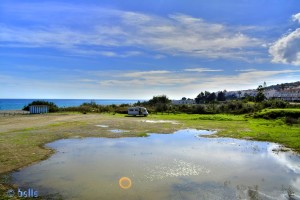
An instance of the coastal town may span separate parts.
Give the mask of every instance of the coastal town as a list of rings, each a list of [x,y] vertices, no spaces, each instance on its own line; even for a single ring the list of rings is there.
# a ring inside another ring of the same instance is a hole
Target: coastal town
[[[268,99],[273,99],[291,102],[299,102],[300,100],[300,82],[289,83],[273,85],[271,86],[267,86],[266,81],[262,86],[263,93],[265,97],[265,99],[270,100]],[[246,90],[226,91],[227,90],[216,92],[215,95],[216,98],[220,92],[224,93],[224,99],[244,99],[248,97],[253,97],[253,98],[257,95],[258,91],[257,89],[248,89]],[[172,100],[172,104],[176,105],[189,104],[197,104],[197,103],[196,99],[186,98],[184,97],[180,100]]]

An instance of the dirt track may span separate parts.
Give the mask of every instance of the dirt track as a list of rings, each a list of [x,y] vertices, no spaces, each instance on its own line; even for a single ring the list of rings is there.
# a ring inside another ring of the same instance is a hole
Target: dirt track
[[[75,114],[71,115],[67,114],[39,114],[35,115],[18,115],[0,116],[0,133],[2,132],[6,132],[15,130],[26,129],[24,128],[40,127],[45,126],[56,123],[66,122],[87,121],[95,118],[95,115],[89,115]]]

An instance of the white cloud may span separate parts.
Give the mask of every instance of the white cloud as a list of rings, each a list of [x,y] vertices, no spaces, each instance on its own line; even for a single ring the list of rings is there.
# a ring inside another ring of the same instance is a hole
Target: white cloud
[[[285,35],[272,44],[269,49],[269,52],[272,57],[272,62],[276,63],[280,63],[296,65],[300,65],[300,28],[297,28],[297,29]],[[298,13],[294,15],[292,17],[293,22],[294,21],[300,23],[300,13]]]
[[[282,78],[282,76],[286,77],[293,76],[293,74],[300,72],[300,70],[259,70],[253,69],[245,70],[235,75],[218,75],[206,76],[204,75],[200,76],[196,73],[192,74],[185,70],[178,71],[167,71],[166,73],[157,71],[145,71],[128,73],[124,76],[121,74],[113,79],[100,81],[100,85],[107,87],[130,88],[133,90],[132,85],[137,88],[152,89],[156,87],[166,91],[166,94],[178,97],[178,95],[186,95],[191,94],[196,95],[198,92],[206,90],[213,91],[217,91],[227,89],[227,90],[250,89],[250,88],[254,89],[265,81],[270,84],[275,84],[286,81]]]
[[[100,50],[99,55],[101,55],[109,57],[119,57],[124,58],[128,57],[141,55],[142,53],[138,51],[128,51],[122,52],[118,53],[120,52],[106,51],[101,51]]]
[[[219,73],[208,76],[201,73],[192,73],[184,69],[171,71],[161,70],[136,71],[124,70],[115,70],[109,71],[97,70],[93,71],[83,70],[68,70],[68,75],[64,75],[60,76],[61,73],[57,73],[57,69],[50,69],[45,72],[49,78],[46,79],[38,73],[31,71],[32,77],[28,78],[20,76],[19,77],[6,75],[4,74],[0,75],[0,82],[3,86],[0,90],[0,94],[10,94],[10,91],[15,91],[12,98],[30,97],[43,98],[87,98],[130,98],[145,99],[150,98],[154,95],[165,94],[172,98],[180,98],[183,96],[194,98],[199,92],[206,90],[213,91],[226,90],[234,90],[254,88],[266,81],[268,85],[286,82],[287,79],[291,82],[299,80],[299,75],[300,70],[259,70],[243,71],[239,72],[234,75],[219,74]],[[6,97],[0,95],[1,99]],[[64,93],[68,90],[68,94]]]
[[[283,63],[287,64],[300,65],[300,28],[299,28],[278,40],[269,48],[269,52],[273,57],[272,61],[275,63]]]
[[[202,77],[198,79],[199,81],[195,83],[183,86],[177,90],[184,91],[188,91],[192,94],[196,95],[200,92],[205,90],[214,91],[218,91],[226,89],[227,91],[234,90],[255,89],[265,81],[266,81],[268,85],[281,83],[286,82],[286,78],[291,76],[295,73],[299,73],[300,70],[275,70],[273,71],[257,70],[246,72],[241,72],[235,75],[219,75],[207,77]],[[289,79],[290,82],[297,81],[300,77],[293,78]]]
[[[255,71],[257,70],[253,68],[251,69],[246,69],[234,70],[237,72],[250,72]]]
[[[156,71],[152,70],[154,71],[141,71],[137,72],[125,73],[119,76],[124,77],[130,77],[134,78],[143,77],[154,76],[152,75],[156,76],[159,75],[166,74],[170,73],[170,71],[162,70],[154,70]]]
[[[187,69],[184,69],[184,71],[191,72],[217,72],[224,71],[220,69],[216,69],[202,68],[191,68]]]
[[[137,87],[150,88],[154,86],[160,87],[161,89],[165,89],[169,87],[176,87],[181,86],[185,84],[190,84],[198,80],[198,78],[191,76],[182,73],[182,71],[172,71],[158,70],[156,71],[140,71],[124,73],[125,72],[118,72],[120,73],[112,78],[114,79],[100,81],[99,83],[104,86],[119,87],[132,88],[132,86]]]
[[[298,13],[292,16],[292,20],[297,22],[300,23],[300,13]]]
[[[64,10],[65,15],[61,16],[57,26],[49,26],[51,23],[47,17],[41,22],[29,17],[27,12],[20,11],[19,15],[26,15],[28,21],[35,25],[26,28],[14,27],[7,25],[0,26],[0,39],[8,45],[15,45],[37,47],[41,48],[46,47],[56,48],[71,52],[75,51],[95,55],[94,51],[103,47],[109,47],[110,51],[100,51],[99,55],[111,57],[117,56],[124,57],[139,55],[141,54],[131,53],[124,55],[119,55],[118,48],[139,48],[139,51],[155,51],[156,54],[193,56],[211,58],[227,58],[242,59],[249,56],[255,57],[259,54],[254,48],[262,48],[263,42],[256,38],[251,37],[242,33],[243,27],[226,26],[222,24],[209,22],[203,19],[181,14],[174,14],[165,17],[135,12],[131,12],[93,7],[84,9],[74,6],[69,7],[64,4],[57,4],[48,11],[35,9],[32,11],[38,16],[47,12],[55,12],[55,9]],[[30,11],[30,4],[26,4],[27,7]],[[88,14],[84,11],[90,11]],[[34,7],[39,5],[33,4]],[[35,23],[42,23],[37,25]]]

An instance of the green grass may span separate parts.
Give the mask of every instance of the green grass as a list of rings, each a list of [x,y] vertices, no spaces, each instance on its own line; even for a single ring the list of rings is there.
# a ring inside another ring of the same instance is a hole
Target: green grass
[[[139,137],[146,137],[150,136],[146,133],[141,133],[136,135]]]
[[[300,125],[286,125],[282,119],[266,120],[268,119],[255,118],[247,117],[244,115],[227,115],[223,114],[209,115],[197,115],[181,114],[173,115],[163,114],[150,116],[151,118],[159,120],[175,120],[182,123],[191,128],[208,129],[218,130],[217,135],[221,137],[244,138],[251,139],[259,141],[267,141],[279,143],[284,145],[295,150],[295,151],[300,152]],[[300,109],[287,109],[288,112],[299,112]],[[270,111],[263,111],[266,112],[271,112],[275,110],[285,111],[285,109],[273,109]]]

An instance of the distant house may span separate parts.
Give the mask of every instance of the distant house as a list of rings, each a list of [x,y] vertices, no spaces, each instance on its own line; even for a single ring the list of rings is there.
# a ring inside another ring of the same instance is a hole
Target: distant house
[[[170,102],[174,105],[178,105],[191,104],[195,104],[195,100],[191,99],[184,99],[186,100],[183,99],[181,100],[173,100]]]
[[[296,88],[292,88],[294,89],[287,89],[279,91],[278,91],[274,94],[272,98],[278,99],[286,101],[300,101],[300,89]]]
[[[253,89],[250,89],[246,90],[242,90],[241,93],[241,97],[246,97],[248,94],[248,96],[252,96],[253,97],[257,95],[257,90]]]
[[[273,89],[268,89],[270,90],[266,90],[265,89],[264,94],[267,99],[271,99],[277,97],[275,96],[280,96],[280,94],[277,90]]]
[[[49,111],[49,107],[46,105],[33,105],[29,106],[29,108],[30,114],[35,114],[48,113]]]

